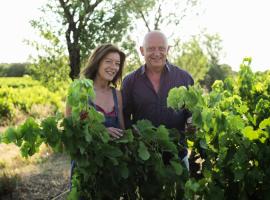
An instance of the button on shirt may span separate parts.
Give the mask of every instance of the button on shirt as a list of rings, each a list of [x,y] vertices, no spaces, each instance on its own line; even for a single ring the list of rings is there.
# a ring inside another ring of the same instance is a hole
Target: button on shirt
[[[128,128],[134,123],[139,120],[146,119],[150,120],[155,126],[164,125],[168,128],[176,128],[181,132],[184,130],[186,118],[190,116],[190,113],[183,109],[176,111],[171,108],[167,108],[167,100],[168,94],[171,89],[175,87],[193,85],[194,82],[190,74],[176,66],[173,65],[167,62],[161,75],[159,89],[158,93],[156,93],[151,82],[147,76],[145,70],[146,66],[144,65],[124,78],[122,86],[123,110],[124,117],[125,123]]]

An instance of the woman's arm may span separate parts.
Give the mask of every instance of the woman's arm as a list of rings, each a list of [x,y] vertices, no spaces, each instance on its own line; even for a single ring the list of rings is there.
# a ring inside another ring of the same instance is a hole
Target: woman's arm
[[[120,127],[121,129],[125,129],[125,124],[124,122],[123,111],[122,96],[120,91],[117,90],[118,106],[119,111],[119,115],[118,118],[119,116]]]

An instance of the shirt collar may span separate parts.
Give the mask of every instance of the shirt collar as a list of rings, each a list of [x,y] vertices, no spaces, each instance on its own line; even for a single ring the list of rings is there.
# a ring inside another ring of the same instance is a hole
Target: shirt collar
[[[165,67],[166,71],[170,72],[171,68],[171,66],[169,62],[167,61],[166,60]],[[145,72],[146,68],[146,64],[144,64],[141,68],[141,74],[142,76]]]

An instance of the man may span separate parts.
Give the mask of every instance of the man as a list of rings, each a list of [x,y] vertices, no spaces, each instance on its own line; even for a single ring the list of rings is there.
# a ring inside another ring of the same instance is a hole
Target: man
[[[179,132],[183,134],[185,127],[185,123],[190,114],[187,110],[184,109],[177,111],[167,107],[167,97],[170,90],[175,87],[193,85],[194,82],[190,74],[183,70],[171,64],[167,61],[167,57],[169,48],[167,40],[164,34],[159,31],[151,31],[145,35],[142,46],[140,47],[140,51],[145,60],[145,64],[135,71],[126,76],[123,81],[122,87],[123,109],[125,123],[128,128],[137,121],[143,119],[148,119],[156,126],[163,124],[168,128],[176,128]],[[180,157],[185,163],[189,170],[187,155],[187,149],[183,152],[180,152]],[[181,143],[184,143],[185,139],[182,139]]]

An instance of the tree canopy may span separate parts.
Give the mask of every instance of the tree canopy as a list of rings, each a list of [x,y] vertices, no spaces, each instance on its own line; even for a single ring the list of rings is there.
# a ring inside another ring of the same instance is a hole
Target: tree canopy
[[[69,0],[48,0],[47,4],[42,7],[43,17],[31,21],[32,25],[46,42],[42,44],[33,41],[29,42],[41,52],[32,68],[35,69],[37,77],[45,76],[44,80],[48,82],[55,74],[59,74],[57,80],[66,80],[68,76],[72,79],[78,78],[80,73],[81,67],[84,66],[88,56],[95,47],[102,43],[113,43],[124,49],[127,55],[126,73],[135,69],[142,64],[140,58],[137,46],[139,42],[134,39],[134,34],[138,33],[138,29],[148,31],[157,29],[166,30],[166,34],[170,40],[180,37],[178,30],[171,33],[169,27],[181,28],[180,22],[187,16],[191,9],[200,2],[197,0],[187,0],[166,2],[162,1],[146,0],[139,0],[135,1],[131,0],[114,1],[104,0],[89,0],[83,1]],[[204,35],[203,43],[199,35],[193,37],[190,41],[183,43],[176,43],[180,40],[174,40],[173,57],[172,62],[180,66],[188,71],[192,74],[196,81],[202,80],[211,66],[219,62],[220,46],[220,38],[216,35]]]
[[[32,24],[39,32],[42,37],[48,40],[52,39],[45,36],[49,34],[54,36],[59,40],[65,42],[68,53],[70,72],[69,76],[73,79],[79,76],[81,64],[86,59],[89,52],[99,44],[108,42],[112,43],[116,43],[122,40],[122,36],[126,33],[130,24],[128,14],[126,9],[123,9],[126,5],[125,1],[115,1],[101,0],[91,1],[93,0],[79,1],[49,0],[47,4],[43,7],[42,11],[46,16],[50,14],[55,20],[54,25],[47,19],[41,19],[33,20]]]

